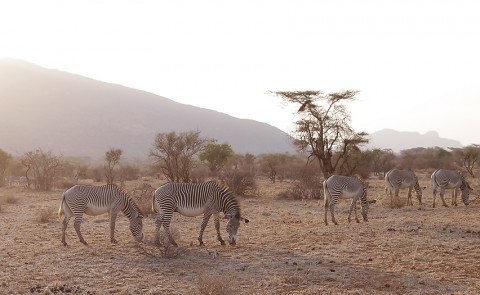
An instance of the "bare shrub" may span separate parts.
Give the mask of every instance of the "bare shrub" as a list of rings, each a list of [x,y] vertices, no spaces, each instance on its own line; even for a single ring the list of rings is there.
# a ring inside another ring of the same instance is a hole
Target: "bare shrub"
[[[60,179],[62,180],[55,181],[55,187],[58,188],[62,189],[66,189],[70,188],[76,184],[74,181],[66,179]]]
[[[42,208],[37,211],[37,221],[41,223],[46,223],[50,222],[53,218],[53,213],[50,208]]]
[[[392,197],[392,199],[389,206],[392,209],[396,209],[403,208],[406,204],[406,200],[403,200],[398,197]]]
[[[193,168],[190,174],[190,176],[191,182],[196,183],[198,183],[205,182],[205,181],[211,173],[208,168],[208,167],[204,165],[200,165],[200,166]]]
[[[161,250],[161,253],[162,257],[167,258],[176,258],[180,256],[180,255],[184,253],[184,249],[180,247],[176,246],[173,245],[168,238],[167,232],[161,231],[160,236],[155,238],[159,238],[155,241],[155,245]],[[170,231],[175,241],[177,241],[179,236],[179,232],[174,228],[170,226]]]
[[[319,171],[316,167],[316,165],[300,165],[292,168],[295,169],[296,173],[291,175],[294,177],[295,181],[292,187],[276,195],[280,198],[285,199],[299,200],[306,199],[321,199],[323,196],[323,188]]]
[[[139,185],[133,190],[131,194],[135,202],[143,214],[146,215],[152,214],[152,201],[153,193],[156,189],[149,184],[150,183],[143,182],[143,183]]]
[[[301,182],[296,182],[293,187],[281,192],[276,196],[282,199],[298,200],[309,199],[323,199],[323,193],[322,188],[318,185],[311,187],[307,186],[306,184]]]
[[[246,195],[247,191],[256,189],[256,183],[254,178],[254,174],[251,170],[247,169],[232,169],[230,170],[226,170],[221,174],[221,179],[235,194],[240,195]]]
[[[198,288],[199,294],[206,295],[214,295],[233,294],[235,293],[235,289],[233,285],[233,278],[231,274],[222,274],[210,275],[204,274],[199,277],[198,282]]]

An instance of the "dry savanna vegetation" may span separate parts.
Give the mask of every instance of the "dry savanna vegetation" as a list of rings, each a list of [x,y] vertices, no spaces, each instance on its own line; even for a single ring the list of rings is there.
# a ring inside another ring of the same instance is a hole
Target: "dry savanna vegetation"
[[[251,219],[250,223],[241,225],[236,246],[222,246],[217,242],[212,218],[204,235],[205,247],[198,247],[197,237],[202,217],[190,218],[175,215],[171,225],[179,247],[156,246],[154,242],[154,218],[149,214],[144,220],[144,243],[135,242],[128,229],[128,221],[121,213],[117,219],[116,236],[119,244],[110,244],[108,215],[84,216],[82,232],[89,245],[79,243],[71,220],[67,232],[67,248],[61,244],[61,222],[56,218],[63,190],[40,192],[17,187],[0,187],[0,220],[1,224],[0,255],[0,294],[57,294],[68,293],[93,294],[477,294],[480,289],[480,201],[477,196],[478,179],[468,179],[474,189],[469,207],[433,207],[428,173],[419,174],[420,184],[428,187],[424,192],[424,205],[420,207],[414,196],[414,207],[405,207],[406,191],[401,189],[400,200],[392,204],[385,195],[383,179],[369,178],[368,198],[378,200],[370,206],[368,223],[347,223],[349,200],[342,200],[335,213],[340,225],[324,225],[324,210],[317,200],[288,200],[277,196],[293,185],[287,181],[272,183],[265,179],[258,180],[257,190],[250,196],[241,198],[243,214]],[[125,187],[138,201],[144,210],[148,212],[148,201],[140,181],[130,181]],[[225,223],[222,220],[222,233],[226,238]],[[152,180],[148,183],[155,187],[161,183]],[[450,204],[450,191],[446,199]]]

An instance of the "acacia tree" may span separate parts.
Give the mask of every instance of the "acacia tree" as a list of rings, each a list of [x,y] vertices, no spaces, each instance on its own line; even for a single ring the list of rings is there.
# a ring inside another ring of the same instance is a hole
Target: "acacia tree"
[[[358,91],[350,90],[325,94],[324,92],[317,90],[311,90],[309,91],[282,91],[272,92],[276,95],[281,97],[284,101],[295,104],[299,106],[297,113],[300,118],[295,123],[294,140],[294,144],[302,150],[309,154],[309,159],[313,157],[317,159],[325,178],[330,176],[342,166],[352,148],[356,147],[361,144],[368,143],[367,133],[363,132],[356,133],[350,125],[350,115],[346,107],[343,103],[354,100]]]
[[[115,171],[114,171],[117,164],[118,164],[123,153],[123,150],[119,149],[112,148],[105,153],[105,165],[104,167],[107,184],[113,184],[114,182],[115,175]]]
[[[232,149],[230,145],[226,143],[222,144],[217,144],[213,142],[207,144],[201,152],[200,151],[199,158],[200,160],[206,162],[212,174],[216,174],[225,164],[230,156],[234,154]]]
[[[480,145],[474,144],[468,146],[463,149],[463,164],[466,169],[471,176],[475,178],[474,174],[473,169],[478,160],[480,156]]]
[[[164,133],[157,134],[150,155],[154,160],[155,164],[161,171],[169,181],[176,182],[190,182],[190,173],[195,163],[195,157],[204,147],[207,141],[206,139],[200,137],[200,131],[190,131],[178,134],[174,132]]]
[[[52,189],[53,183],[54,178],[57,172],[60,171],[63,166],[63,162],[60,156],[56,156],[49,152],[44,152],[40,149],[36,149],[38,150],[26,152],[21,159],[22,165],[26,167],[25,175],[27,179],[27,186],[30,187],[30,181],[29,172],[33,172],[33,181],[35,189],[43,190],[47,191]]]
[[[12,157],[11,155],[4,151],[5,150],[0,149],[0,186],[2,186],[4,185],[5,173],[6,170]]]

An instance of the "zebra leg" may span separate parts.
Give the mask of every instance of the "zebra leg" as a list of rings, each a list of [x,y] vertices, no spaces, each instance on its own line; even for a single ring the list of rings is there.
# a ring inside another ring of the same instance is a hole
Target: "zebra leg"
[[[348,217],[348,223],[352,222],[351,221],[351,215],[353,209],[355,212],[355,218],[357,223],[359,223],[360,222],[357,215],[356,200],[356,198],[353,198],[351,204]]]
[[[156,220],[156,243],[157,245],[161,245],[160,240],[160,228],[162,225],[166,232],[169,240],[172,245],[176,247],[179,245],[175,242],[173,237],[170,231],[169,227],[171,219],[171,215],[167,216],[166,214],[162,212],[158,216]]]
[[[334,204],[332,199],[330,206],[330,210],[332,219],[332,221],[335,225],[339,225],[338,224],[336,220],[334,215],[335,203]]]
[[[454,188],[452,192],[452,204],[450,205],[454,206],[457,206],[457,188]]]
[[[357,198],[354,198],[354,205],[355,219],[357,223],[360,223],[360,221],[357,214],[357,207],[356,202],[357,204]]]
[[[225,245],[225,241],[222,238],[220,232],[220,222],[218,214],[218,212],[215,216],[214,223],[215,221],[215,227],[217,234],[217,240],[220,241],[221,245]]]
[[[412,195],[412,187],[409,187],[408,189],[407,202],[407,206],[413,206]]]
[[[200,231],[198,239],[199,243],[200,246],[204,246],[203,239],[203,233],[207,225],[210,218],[211,214],[205,214],[202,222]]]
[[[443,203],[443,206],[448,207],[448,206],[445,201],[444,196],[445,192],[445,188],[441,187],[440,190],[440,196]]]
[[[435,208],[435,204],[436,192],[436,187],[434,186],[432,190],[433,202],[433,208]]]
[[[327,219],[328,215],[329,203],[328,201],[323,202],[325,203],[324,206],[325,211],[324,218],[325,225],[328,225],[328,220],[327,222],[328,217]],[[325,198],[327,197],[325,196],[324,196]]]
[[[399,199],[399,193],[400,187],[396,187],[394,193],[394,197],[397,202]]]
[[[85,245],[87,245],[87,243],[84,239],[82,235],[80,230],[80,226],[82,219],[82,215],[75,215],[74,223],[74,227],[78,237],[79,237],[80,242],[84,244]]]
[[[117,244],[117,240],[114,238],[115,224],[117,213],[110,212],[110,233],[111,243],[116,244]]]
[[[162,227],[162,223],[163,215],[161,212],[157,217],[155,223],[156,226],[155,227],[156,234],[155,237],[155,243],[158,247],[159,246],[161,245],[160,240],[160,228]]]
[[[331,200],[331,195],[329,191],[325,185],[325,182],[324,185],[324,211],[325,209],[324,219],[325,225],[329,226],[328,225],[328,220],[327,222],[328,216],[328,211],[329,207],[331,204],[332,198]]]
[[[62,223],[63,227],[62,225],[62,242],[64,246],[68,246],[65,239],[66,231],[67,226],[71,217],[69,215],[67,218],[66,214]]]

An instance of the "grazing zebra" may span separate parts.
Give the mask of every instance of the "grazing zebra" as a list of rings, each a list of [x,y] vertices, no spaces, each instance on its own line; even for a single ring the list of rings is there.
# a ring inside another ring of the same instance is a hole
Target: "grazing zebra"
[[[412,170],[405,170],[393,169],[388,171],[385,177],[386,189],[385,187],[386,193],[388,190],[390,195],[392,204],[393,204],[393,196],[398,198],[399,194],[399,189],[403,187],[408,187],[407,203],[407,207],[409,205],[413,206],[412,195],[412,189],[414,189],[418,200],[420,205],[422,204],[422,190],[418,182],[418,178]],[[392,195],[392,191],[395,193]]]
[[[362,213],[364,221],[368,221],[367,215],[368,213],[368,204],[365,187],[361,180],[355,177],[350,177],[337,175],[333,175],[323,181],[324,195],[325,219],[325,224],[328,225],[327,218],[328,209],[330,209],[332,220],[334,224],[338,224],[335,218],[334,213],[335,206],[338,202],[338,198],[343,197],[353,198],[350,208],[348,219],[349,223],[351,220],[351,215],[353,208],[355,211],[355,218],[357,223],[360,223],[357,214],[356,202],[360,197],[362,209]]]
[[[60,219],[64,214],[62,233],[62,242],[64,246],[68,246],[65,240],[65,234],[68,223],[71,217],[74,216],[74,227],[81,243],[87,245],[80,231],[80,225],[84,214],[90,215],[94,216],[109,212],[110,216],[110,237],[112,243],[117,243],[114,237],[116,215],[121,211],[130,219],[130,229],[134,237],[137,241],[141,241],[143,237],[142,213],[134,201],[121,189],[117,185],[109,184],[111,185],[95,186],[75,185],[64,192],[61,205],[58,213]]]
[[[229,189],[214,182],[210,181],[205,183],[168,183],[161,186],[155,190],[152,200],[152,211],[159,213],[156,220],[156,235],[157,243],[159,243],[160,227],[163,226],[167,233],[169,240],[172,245],[177,246],[169,229],[170,223],[172,218],[173,212],[177,212],[185,216],[194,217],[203,214],[203,219],[198,239],[200,246],[204,246],[203,239],[203,233],[211,216],[214,215],[215,226],[218,241],[224,246],[225,243],[220,234],[220,229],[219,212],[223,212],[228,221],[226,229],[229,235],[229,243],[233,246],[236,242],[236,236],[241,221],[248,223],[248,219],[241,217],[240,207],[237,200]]]
[[[473,190],[463,176],[458,171],[439,169],[432,173],[431,178],[432,189],[433,195],[433,207],[435,207],[435,201],[437,188],[440,188],[440,196],[443,203],[443,206],[448,207],[445,201],[444,197],[445,189],[453,189],[452,194],[452,203],[450,204],[457,206],[457,190],[460,189],[461,193],[462,200],[465,205],[469,205],[469,190]]]

